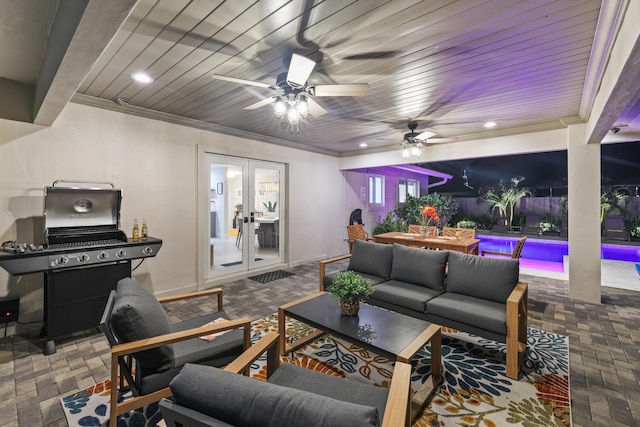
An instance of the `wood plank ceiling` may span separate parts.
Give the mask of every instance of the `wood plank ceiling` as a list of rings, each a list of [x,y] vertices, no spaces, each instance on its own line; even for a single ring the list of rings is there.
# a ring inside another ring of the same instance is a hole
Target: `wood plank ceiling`
[[[359,1],[329,0],[140,0],[121,28],[78,89],[78,100],[89,103],[97,98],[128,111],[143,109],[224,127],[306,149],[340,155],[359,152],[359,143],[367,143],[369,150],[398,149],[409,119],[418,119],[418,131],[430,129],[443,138],[471,139],[487,131],[482,125],[489,120],[497,122],[500,130],[563,128],[562,120],[577,120],[601,3],[597,0],[540,0],[536,1],[428,0]],[[369,94],[361,97],[314,97],[328,113],[320,117],[308,116],[293,133],[287,122],[276,119],[269,105],[249,111],[243,108],[272,95],[266,89],[210,78],[214,73],[273,85],[294,51],[318,62],[308,81],[314,84],[369,83]],[[131,73],[145,71],[155,80],[146,86],[132,80]],[[116,98],[129,105],[116,105]]]

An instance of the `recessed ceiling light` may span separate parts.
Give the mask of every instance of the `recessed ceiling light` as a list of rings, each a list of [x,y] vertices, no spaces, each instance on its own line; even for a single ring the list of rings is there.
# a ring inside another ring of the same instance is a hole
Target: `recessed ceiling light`
[[[360,143],[359,146],[363,148],[368,146],[368,144],[366,143]]]
[[[148,75],[146,73],[138,72],[140,73],[135,73],[130,76],[136,81],[147,84],[153,82],[153,78],[152,78]]]
[[[497,124],[498,123],[491,121],[489,121],[484,124],[485,129],[486,128],[494,128]]]

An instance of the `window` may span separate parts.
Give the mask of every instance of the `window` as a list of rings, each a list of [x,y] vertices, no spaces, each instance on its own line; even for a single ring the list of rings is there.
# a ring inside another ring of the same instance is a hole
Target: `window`
[[[415,180],[409,180],[400,180],[398,187],[398,203],[405,203],[408,194],[414,197],[419,197],[419,182]]]
[[[369,178],[369,200],[368,198],[369,207],[372,208],[384,207],[384,203],[385,193],[384,191],[385,177],[381,175],[370,175]]]

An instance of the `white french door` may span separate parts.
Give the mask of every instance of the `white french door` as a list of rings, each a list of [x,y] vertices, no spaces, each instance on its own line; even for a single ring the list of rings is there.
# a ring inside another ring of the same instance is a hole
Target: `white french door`
[[[284,221],[285,185],[284,164],[211,154],[207,154],[204,159],[209,173],[208,228],[209,244],[207,252],[209,256],[205,278],[211,278],[241,271],[255,269],[283,262],[285,241],[284,236],[285,225]]]

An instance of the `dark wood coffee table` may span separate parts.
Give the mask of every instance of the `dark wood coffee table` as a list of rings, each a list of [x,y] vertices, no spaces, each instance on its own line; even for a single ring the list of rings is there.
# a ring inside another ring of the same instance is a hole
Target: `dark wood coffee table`
[[[279,348],[281,356],[289,353],[326,334],[345,340],[393,360],[408,363],[426,344],[431,344],[431,375],[412,399],[411,418],[415,418],[442,379],[441,352],[441,326],[435,324],[374,306],[362,303],[357,317],[342,316],[336,299],[324,292],[319,292],[278,307]],[[285,335],[285,316],[291,317],[317,329],[292,343],[287,343]]]

